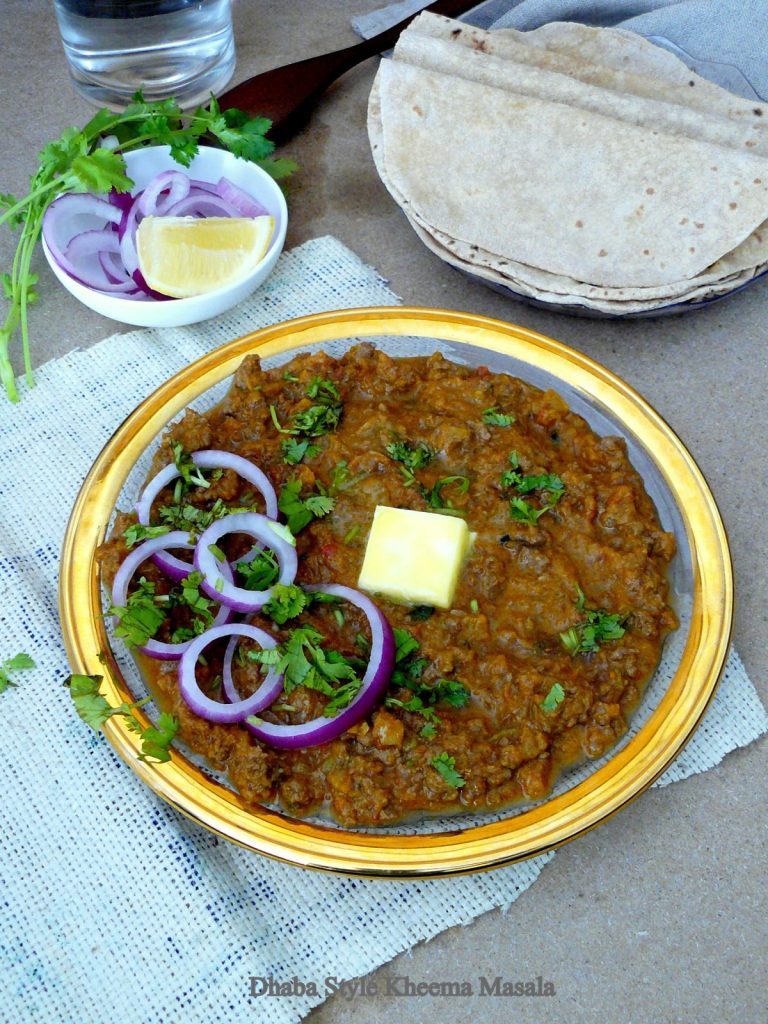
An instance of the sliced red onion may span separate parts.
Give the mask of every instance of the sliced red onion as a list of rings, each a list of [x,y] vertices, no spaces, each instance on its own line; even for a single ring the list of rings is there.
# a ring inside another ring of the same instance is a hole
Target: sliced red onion
[[[136,246],[136,233],[138,225],[143,218],[140,208],[141,193],[135,197],[131,206],[121,219],[118,230],[118,234],[120,241],[120,254],[127,274],[132,275],[138,268],[138,256]]]
[[[230,469],[253,486],[263,498],[265,503],[265,515],[270,519],[276,520],[278,516],[278,501],[276,493],[268,477],[258,466],[241,456],[221,450],[209,449],[191,453],[191,460],[198,467],[204,469]],[[159,493],[172,481],[179,477],[180,473],[173,462],[159,471],[146,486],[135,507],[139,522],[146,526],[150,525],[151,507]],[[163,553],[156,556],[155,562],[170,578],[178,580],[189,572],[189,565],[174,556]]]
[[[131,551],[121,564],[115,576],[112,589],[112,604],[118,607],[124,607],[128,599],[128,585],[140,565],[151,558],[166,547],[193,549],[193,545],[189,543],[188,534],[183,531],[173,531],[145,541]],[[194,641],[190,640],[179,643],[169,643],[151,639],[146,644],[136,649],[152,658],[167,660],[178,660]],[[229,609],[221,604],[210,628],[227,625],[233,615]],[[232,579],[231,569],[227,566],[222,566],[223,574]],[[187,562],[187,571],[184,576],[189,575],[193,569]],[[119,620],[116,616],[113,620],[116,625]]]
[[[218,195],[234,208],[237,216],[253,218],[270,214],[268,210],[242,189],[225,177],[221,177],[216,186],[216,191]]]
[[[77,266],[68,259],[63,248],[58,239],[63,224],[72,217],[86,215],[92,216],[101,230],[105,222],[116,224],[121,220],[121,213],[118,207],[95,195],[70,193],[57,198],[47,209],[43,218],[42,233],[50,254],[58,266],[76,280],[88,287],[102,288],[105,283],[109,289],[109,283],[102,274],[96,284],[88,280],[81,267]]]
[[[208,721],[218,723],[232,723],[242,721],[249,715],[264,709],[275,700],[282,690],[283,677],[271,668],[260,687],[249,697],[242,700],[236,692],[234,703],[222,703],[215,701],[202,692],[196,678],[195,669],[199,657],[209,644],[222,637],[233,637],[227,648],[230,664],[237,637],[246,637],[256,641],[264,649],[273,649],[277,644],[276,639],[263,630],[249,624],[235,624],[211,628],[192,641],[182,656],[179,668],[179,687],[181,696],[193,712]]]
[[[190,191],[190,179],[186,174],[175,170],[170,170],[159,173],[151,180],[137,198],[138,204],[138,211],[144,216],[155,216],[166,215],[171,207],[186,197]]]
[[[123,212],[127,212],[132,204],[133,198],[130,192],[117,192],[114,188],[107,194],[107,200]]]
[[[195,195],[190,194],[165,211],[165,216],[229,217],[236,217],[240,216],[237,209],[220,196],[212,193],[202,193]]]
[[[252,591],[227,581],[221,572],[221,564],[211,549],[226,534],[246,534],[261,542],[275,553],[280,569],[278,583],[286,585],[294,582],[298,567],[298,560],[295,547],[273,528],[273,521],[258,513],[246,512],[227,515],[216,521],[201,534],[195,547],[194,562],[196,568],[202,575],[201,589],[211,597],[237,612],[254,612],[260,610],[270,599],[273,590]]]
[[[139,290],[145,297],[151,298],[157,301],[171,301],[173,297],[161,293],[149,287],[143,275],[140,270],[136,269],[131,275],[132,279]]]
[[[349,705],[332,718],[320,717],[298,725],[284,725],[260,721],[256,723],[246,719],[245,725],[257,738],[274,747],[292,749],[318,745],[333,740],[365,717],[379,701],[388,684],[394,667],[395,641],[391,626],[379,608],[365,595],[351,588],[334,584],[305,586],[307,593],[322,593],[342,598],[359,608],[367,617],[371,632],[371,652],[360,690]]]

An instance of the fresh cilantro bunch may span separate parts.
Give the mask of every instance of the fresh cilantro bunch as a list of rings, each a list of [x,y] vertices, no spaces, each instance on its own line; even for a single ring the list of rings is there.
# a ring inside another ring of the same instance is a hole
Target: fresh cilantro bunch
[[[38,241],[46,208],[61,194],[71,192],[109,193],[130,191],[134,183],[126,174],[125,152],[149,145],[169,145],[174,161],[188,167],[202,141],[217,144],[244,160],[256,163],[276,179],[284,178],[297,168],[293,161],[272,157],[274,143],[265,137],[272,122],[236,109],[221,110],[213,96],[207,107],[200,107],[193,113],[184,113],[173,98],[147,103],[139,91],[123,112],[100,109],[82,129],[70,127],[41,150],[37,171],[31,176],[29,193],[21,198],[0,192],[0,224],[21,228],[11,271],[0,274],[0,283],[9,306],[0,330],[0,379],[9,399],[15,403],[19,398],[9,352],[11,340],[20,331],[27,384],[33,384],[28,327],[28,308],[36,299],[37,275],[31,272],[32,255]]]

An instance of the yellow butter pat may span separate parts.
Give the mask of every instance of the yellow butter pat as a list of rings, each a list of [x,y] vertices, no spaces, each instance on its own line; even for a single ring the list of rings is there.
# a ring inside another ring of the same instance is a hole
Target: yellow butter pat
[[[451,607],[462,566],[471,546],[471,536],[465,520],[438,514],[377,505],[358,582],[360,588],[371,593],[380,593],[398,602],[430,605],[442,608]]]

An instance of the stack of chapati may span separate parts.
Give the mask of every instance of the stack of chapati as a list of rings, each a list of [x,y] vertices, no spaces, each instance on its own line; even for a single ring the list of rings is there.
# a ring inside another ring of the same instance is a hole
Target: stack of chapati
[[[553,22],[527,34],[508,29],[488,32],[425,12],[401,36],[391,59],[383,59],[369,103],[369,132],[378,173],[424,243],[447,262],[529,298],[617,315],[638,313],[728,293],[768,268],[768,106],[740,98],[697,76],[672,54],[627,31]]]

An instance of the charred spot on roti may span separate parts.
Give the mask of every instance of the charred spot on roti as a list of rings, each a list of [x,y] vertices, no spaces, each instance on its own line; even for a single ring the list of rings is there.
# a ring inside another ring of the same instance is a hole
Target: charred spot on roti
[[[703,229],[706,225],[702,222],[694,222],[694,226],[698,229]]]
[[[685,217],[684,217],[678,222],[681,226],[686,224],[689,222],[689,218]]]
[[[423,117],[424,115],[422,108],[417,105],[413,105],[412,108],[415,113],[420,117]]]
[[[689,80],[688,84],[690,87],[694,87],[695,85],[695,81],[693,80]]]
[[[689,248],[689,252],[693,253],[695,252],[695,248],[694,246],[690,246]]]
[[[451,33],[452,37],[456,38],[457,37],[461,34],[461,30],[460,28],[456,28],[451,31]]]
[[[655,190],[654,188],[649,186],[645,190],[646,194],[650,195],[655,194]]]
[[[579,219],[578,218],[575,222],[575,227],[578,228],[583,228],[583,221]]]
[[[760,178],[757,178],[753,179],[753,184],[754,184],[758,185],[762,183],[762,179]]]
[[[644,255],[649,256],[650,254],[650,250],[648,249],[644,249],[643,252]]]
[[[604,249],[600,249],[598,253],[598,257],[604,257],[608,255],[607,251]]]
[[[732,210],[737,208],[738,204],[735,202],[730,202],[729,204],[729,208],[732,209]]]
[[[753,112],[754,112],[755,116],[759,117],[763,116],[763,110],[760,108],[754,108]]]

